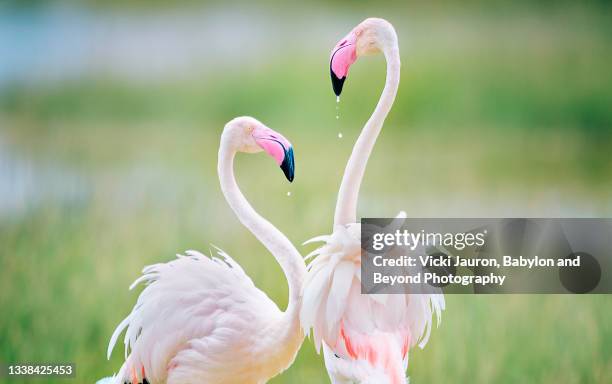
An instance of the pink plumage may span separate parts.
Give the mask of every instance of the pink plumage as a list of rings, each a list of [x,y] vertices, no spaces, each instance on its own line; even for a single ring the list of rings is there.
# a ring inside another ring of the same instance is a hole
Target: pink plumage
[[[357,221],[356,211],[359,192],[368,159],[388,113],[394,101],[399,84],[400,68],[399,49],[395,30],[390,23],[382,19],[370,18],[359,24],[333,48],[330,60],[331,76],[334,92],[339,95],[350,66],[359,56],[380,53],[384,53],[387,63],[387,76],[384,89],[373,113],[361,132],[347,164],[338,195],[332,234],[315,238],[309,241],[324,243],[307,257],[310,261],[304,288],[304,296],[300,319],[305,332],[312,335],[317,351],[323,348],[326,367],[333,384],[354,383],[404,383],[409,349],[417,344],[422,347],[428,342],[434,315],[439,322],[445,304],[440,289],[433,289],[429,292],[408,292],[404,295],[376,294],[361,294],[361,258],[360,239],[361,226]],[[406,216],[402,212],[391,225],[400,226]]]

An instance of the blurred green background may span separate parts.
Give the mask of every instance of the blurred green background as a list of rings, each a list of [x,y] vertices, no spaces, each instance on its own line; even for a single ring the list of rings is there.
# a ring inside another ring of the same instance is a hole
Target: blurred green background
[[[297,243],[330,231],[337,189],[352,145],[375,104],[384,83],[384,58],[364,58],[351,68],[336,118],[336,104],[329,79],[328,53],[337,41],[366,16],[385,17],[394,24],[400,37],[402,76],[398,97],[371,158],[360,198],[360,216],[391,216],[403,209],[412,217],[609,217],[612,213],[612,8],[606,3],[549,2],[438,2],[434,4],[357,2],[274,3],[126,2],[33,1],[0,4],[0,362],[76,362],[79,383],[89,382],[118,370],[124,352],[119,344],[109,363],[104,356],[111,333],[135,303],[137,293],[126,290],[145,265],[169,260],[186,249],[208,250],[210,242],[222,247],[242,265],[257,285],[284,308],[287,294],[284,276],[270,254],[238,223],[220,193],[216,173],[216,153],[223,124],[237,115],[252,115],[287,136],[296,147],[296,180],[290,185],[268,157],[241,155],[236,164],[239,185],[255,207]],[[479,296],[447,295],[447,311],[425,350],[412,351],[408,372],[412,383],[611,383],[612,379],[612,298],[608,296],[531,295]],[[322,359],[307,340],[292,367],[271,383],[328,382]],[[297,246],[305,254],[313,247]]]

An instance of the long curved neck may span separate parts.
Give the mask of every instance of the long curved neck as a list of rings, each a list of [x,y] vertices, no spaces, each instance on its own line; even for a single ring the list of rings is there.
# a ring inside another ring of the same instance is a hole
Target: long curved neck
[[[386,60],[387,70],[385,85],[375,110],[365,125],[354,147],[346,167],[341,184],[336,205],[334,225],[344,225],[356,222],[357,204],[360,188],[369,157],[385,120],[393,104],[398,88],[400,76],[399,47],[395,44],[383,51]]]
[[[285,313],[291,317],[298,318],[302,286],[305,274],[305,264],[299,253],[290,241],[273,225],[254,210],[241,192],[236,182],[233,169],[234,158],[236,153],[227,137],[222,137],[218,160],[218,172],[222,191],[228,203],[240,221],[269,251],[275,258],[280,265],[288,281],[289,293],[288,307]]]

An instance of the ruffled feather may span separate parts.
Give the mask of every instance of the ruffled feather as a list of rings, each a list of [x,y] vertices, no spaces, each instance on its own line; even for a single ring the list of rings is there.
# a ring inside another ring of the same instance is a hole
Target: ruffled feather
[[[301,325],[308,336],[311,332],[318,352],[323,342],[333,348],[336,344],[341,326],[353,328],[355,331],[367,334],[375,331],[394,332],[407,330],[411,347],[418,344],[422,349],[429,339],[434,315],[439,325],[441,318],[441,312],[445,307],[444,297],[437,288],[427,292],[408,292],[404,295],[394,294],[361,294],[361,224],[356,223],[345,226],[337,226],[331,235],[318,236],[304,243],[323,242],[321,246],[309,254],[306,258],[311,260],[307,267],[308,271],[304,287],[303,303],[300,314]],[[405,212],[401,212],[387,227],[387,232],[401,228],[406,216]],[[369,226],[363,228],[365,234],[380,231],[379,227]]]

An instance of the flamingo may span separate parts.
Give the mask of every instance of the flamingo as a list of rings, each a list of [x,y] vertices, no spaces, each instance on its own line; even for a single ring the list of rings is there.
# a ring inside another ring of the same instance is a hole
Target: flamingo
[[[287,309],[283,313],[266,294],[257,288],[241,267],[225,252],[217,248],[218,257],[209,257],[191,250],[169,262],[144,267],[143,275],[132,284],[131,289],[140,283],[147,283],[133,310],[117,327],[111,338],[108,349],[109,358],[119,335],[125,330],[125,362],[116,376],[99,381],[99,383],[182,383],[262,383],[282,372],[291,365],[304,338],[299,322],[301,291],[306,269],[303,259],[287,237],[254,210],[242,194],[234,178],[233,161],[237,152],[255,153],[263,150],[272,156],[290,182],[294,179],[294,159],[292,146],[286,138],[251,117],[237,117],[226,124],[221,137],[218,159],[218,171],[221,188],[226,200],[240,221],[263,244],[279,263],[288,281],[289,297]]]
[[[445,305],[443,296],[439,293],[395,295],[388,294],[362,295],[360,288],[360,224],[356,222],[356,210],[359,191],[368,159],[397,93],[400,74],[400,61],[397,35],[392,25],[384,19],[368,18],[357,26],[332,49],[330,61],[330,69],[333,89],[337,97],[340,96],[350,66],[361,56],[383,53],[387,63],[387,74],[384,89],[373,113],[358,138],[346,167],[339,191],[335,212],[333,234],[316,237],[306,242],[323,241],[323,245],[308,255],[306,259],[312,258],[308,264],[300,320],[305,333],[312,336],[318,353],[323,348],[325,364],[332,383],[336,384],[347,383],[405,383],[409,349],[418,344],[422,349],[427,343],[432,325],[432,316],[436,314],[439,325],[441,313]],[[406,216],[402,211],[392,225],[400,224]]]

